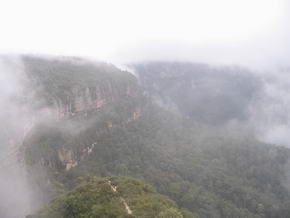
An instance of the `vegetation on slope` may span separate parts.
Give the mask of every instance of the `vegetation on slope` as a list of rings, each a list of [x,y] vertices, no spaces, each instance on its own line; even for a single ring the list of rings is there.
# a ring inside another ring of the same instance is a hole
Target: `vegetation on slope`
[[[120,98],[116,103],[84,116],[73,117],[68,120],[62,120],[35,127],[25,141],[25,151],[26,161],[33,176],[34,169],[39,169],[47,171],[47,177],[41,178],[30,177],[44,190],[42,196],[55,196],[54,189],[47,188],[47,181],[51,181],[48,185],[57,184],[62,187],[62,193],[72,189],[88,176],[104,177],[109,176],[127,176],[141,178],[155,187],[158,192],[166,195],[175,200],[180,208],[186,208],[201,218],[230,218],[234,217],[265,218],[286,218],[290,212],[289,178],[286,171],[289,167],[290,150],[286,148],[267,144],[260,142],[247,130],[239,130],[223,128],[218,128],[210,122],[190,118],[172,113],[160,108],[140,94],[134,98]],[[67,171],[59,159],[58,154],[59,149],[71,150],[79,164]],[[137,119],[129,122],[125,114],[135,109],[137,105],[142,105],[142,115]],[[82,158],[83,150],[94,143],[96,143],[92,152]],[[237,86],[240,94],[245,96],[253,89],[243,90],[241,86]],[[223,123],[229,121],[233,117],[227,117],[213,123]],[[237,114],[242,115],[247,108],[245,105],[242,111],[238,110]],[[251,94],[244,102],[250,102]],[[188,217],[194,216],[188,212]]]
[[[52,201],[48,206],[41,210],[35,215],[27,217],[34,218],[70,218],[75,217],[80,218],[82,217],[87,218],[89,217],[94,218],[106,218],[111,217],[117,218],[142,217],[171,218],[169,217],[179,218],[183,217],[182,213],[178,210],[176,204],[167,197],[156,193],[152,187],[139,180],[126,177],[96,178],[87,178],[88,181],[78,186],[68,193]]]
[[[89,175],[103,176],[122,175],[142,178],[154,186],[158,192],[167,195],[176,201],[180,207],[186,208],[202,217],[285,217],[289,212],[290,196],[286,185],[288,181],[284,170],[288,165],[290,154],[289,149],[281,147],[276,147],[259,142],[252,138],[245,139],[243,135],[234,137],[226,136],[224,132],[218,132],[202,126],[192,126],[185,121],[182,123],[180,119],[159,109],[148,106],[141,118],[122,126],[117,126],[80,139],[80,141],[97,139],[98,143],[93,152],[76,167],[66,172],[60,169],[53,168],[52,178],[65,185],[66,189],[71,189],[81,180]],[[88,132],[99,131],[97,125]]]
[[[220,125],[232,120],[243,121],[249,119],[251,105],[259,98],[262,91],[262,82],[255,74],[246,69],[235,67],[213,67],[203,64],[180,62],[150,62],[131,65],[137,74],[141,84],[149,95],[159,100],[165,105],[176,109],[184,115],[196,121],[213,125]]]

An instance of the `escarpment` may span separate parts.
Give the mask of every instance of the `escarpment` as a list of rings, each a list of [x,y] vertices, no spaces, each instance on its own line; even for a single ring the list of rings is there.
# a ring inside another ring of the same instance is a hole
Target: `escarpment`
[[[141,90],[138,85],[135,77],[130,72],[122,71],[110,64],[86,61],[78,58],[42,58],[30,56],[24,56],[23,59],[26,72],[28,76],[27,86],[33,86],[34,90],[30,97],[35,107],[36,121],[34,122],[35,126],[42,123],[49,123],[49,125],[41,125],[41,128],[55,128],[61,125],[66,126],[65,131],[59,135],[70,135],[70,138],[75,137],[76,133],[83,134],[90,129],[99,128],[100,130],[113,128],[115,126],[122,125],[135,120],[141,116],[142,112],[142,105],[144,101]],[[74,148],[67,138],[63,138],[61,146],[57,150],[57,158],[64,166],[64,168],[69,169],[76,165],[78,161],[84,159],[84,156],[89,154],[94,150],[95,141],[81,142],[82,146],[74,146]],[[48,131],[43,131],[46,135]],[[27,138],[31,138],[32,133]],[[74,160],[76,155],[78,160]],[[94,123],[95,120],[98,124]]]
[[[111,65],[104,63],[96,63],[73,58],[67,59],[56,58],[52,59],[48,58],[37,58],[26,55],[23,59],[26,72],[28,76],[27,87],[33,87],[34,92],[29,93],[27,100],[33,103],[35,114],[33,125],[27,133],[23,143],[23,147],[26,165],[28,165],[29,172],[32,176],[32,184],[41,184],[39,192],[50,190],[56,177],[64,172],[68,172],[79,165],[89,157],[92,153],[97,152],[99,145],[103,142],[99,139],[115,128],[120,128],[125,125],[140,118],[142,114],[142,108],[146,102],[141,90],[137,84],[137,80],[130,72],[122,71]],[[40,201],[46,202],[52,198],[42,195]],[[34,175],[39,175],[38,171],[46,172],[42,177],[34,178]]]
[[[29,78],[28,86],[32,86],[36,90],[32,94],[37,107],[44,115],[51,116],[59,120],[71,117],[78,114],[88,112],[102,108],[103,106],[115,103],[121,99],[133,99],[141,95],[141,93],[135,77],[128,72],[122,71],[112,65],[104,63],[98,63],[86,61],[78,59],[65,59],[57,58],[51,59],[47,58],[37,58],[29,56],[23,56],[26,72]]]

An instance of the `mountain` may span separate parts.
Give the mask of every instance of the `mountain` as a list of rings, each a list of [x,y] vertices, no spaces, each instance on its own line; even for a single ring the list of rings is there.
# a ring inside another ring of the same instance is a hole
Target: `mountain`
[[[43,57],[23,56],[22,60],[27,77],[25,81],[26,95],[21,99],[22,104],[27,105],[32,112],[30,128],[26,131],[19,152],[26,169],[34,200],[33,205],[36,210],[48,204],[48,211],[56,207],[56,212],[65,210],[66,202],[77,197],[77,202],[84,198],[96,197],[103,186],[112,195],[108,181],[115,180],[130,187],[131,179],[123,176],[141,179],[152,186],[159,193],[175,201],[177,206],[173,206],[175,212],[181,211],[183,217],[218,218],[246,217],[255,218],[286,218],[290,212],[289,171],[290,149],[262,142],[249,129],[229,128],[227,124],[234,120],[241,123],[246,122],[250,119],[251,106],[262,91],[261,80],[249,72],[236,67],[223,69],[187,63],[149,63],[138,65],[134,71],[137,76],[108,64],[75,58]],[[118,199],[115,203],[114,196],[101,206],[95,206],[99,210],[114,207],[121,215],[125,211]],[[92,183],[86,179],[94,176],[99,178]],[[82,213],[96,213],[91,207]],[[154,217],[163,211],[156,208]],[[157,201],[152,207],[159,208]],[[97,189],[91,193],[90,188]],[[85,191],[84,196],[79,191]]]
[[[181,62],[149,62],[147,63],[138,63],[130,65],[138,77],[147,94],[154,98],[161,104],[169,108],[174,109],[193,120],[211,125],[222,125],[233,120],[240,121],[245,121],[249,119],[252,104],[260,98],[263,90],[263,84],[260,78],[252,72],[246,69],[239,67],[214,67],[204,64]]]
[[[31,93],[31,97],[30,101],[34,102],[34,114],[35,114],[33,126],[27,133],[23,143],[23,153],[25,153],[25,163],[29,166],[28,171],[42,179],[38,184],[46,186],[47,175],[55,174],[54,170],[67,171],[77,166],[81,161],[86,160],[97,146],[99,135],[116,126],[121,126],[134,120],[140,116],[143,103],[143,99],[140,88],[138,87],[136,78],[130,73],[122,71],[111,65],[104,63],[94,63],[79,59],[72,59],[68,58],[61,59],[30,57],[25,56],[23,60],[26,72],[28,76],[26,85],[29,89]],[[52,197],[42,196],[40,193],[38,202],[47,202]],[[47,187],[41,187],[40,190],[46,190],[50,185]],[[48,168],[50,172],[45,172]]]

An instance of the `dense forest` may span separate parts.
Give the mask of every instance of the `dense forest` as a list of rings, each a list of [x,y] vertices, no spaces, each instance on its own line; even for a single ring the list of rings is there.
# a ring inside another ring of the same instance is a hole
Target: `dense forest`
[[[124,218],[137,217],[150,217],[167,218],[169,217],[182,218],[184,213],[185,215],[190,212],[180,211],[176,208],[176,203],[171,200],[167,197],[159,194],[150,186],[139,180],[126,177],[99,178],[93,177],[89,177],[85,182],[66,194],[54,200],[45,208],[40,211],[35,215],[27,216],[27,218],[60,218],[65,217],[69,218],[74,217],[96,217],[120,217]]]
[[[42,119],[34,125],[23,141],[22,151],[29,174],[30,183],[34,188],[34,196],[41,207],[48,203],[47,207],[31,217],[51,217],[53,213],[60,213],[52,217],[172,217],[229,218],[235,217],[264,218],[286,218],[290,213],[289,170],[290,150],[286,147],[269,144],[258,139],[252,129],[245,124],[251,121],[251,107],[263,90],[261,81],[246,70],[232,67],[217,69],[204,65],[184,63],[159,63],[133,64],[138,80],[131,73],[119,70],[111,65],[95,63],[71,59],[49,59],[30,57],[23,57],[28,77],[27,86],[32,86],[36,88],[30,98],[36,103],[38,111],[48,107],[51,113],[61,113],[56,119]],[[107,183],[110,179],[115,181],[117,186],[126,189],[122,196],[134,212],[129,216],[116,198],[121,197],[113,193]],[[139,180],[132,179],[129,177],[141,179],[151,185],[146,185]],[[230,125],[233,121],[237,123],[234,127]],[[90,199],[95,199],[93,204]]]

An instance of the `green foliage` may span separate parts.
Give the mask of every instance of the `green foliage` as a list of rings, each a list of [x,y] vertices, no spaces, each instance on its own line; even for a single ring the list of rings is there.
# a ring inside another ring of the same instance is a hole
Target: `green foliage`
[[[157,218],[183,218],[183,217],[182,213],[181,213],[174,208],[170,208],[166,210],[161,212],[158,214]]]
[[[165,194],[177,202],[180,207],[186,208],[200,217],[249,217],[253,218],[260,217],[281,217],[290,210],[288,203],[290,198],[288,190],[284,187],[285,177],[284,170],[289,159],[289,149],[281,147],[276,147],[259,142],[252,138],[245,139],[243,134],[228,136],[222,131],[214,131],[210,128],[202,126],[193,126],[180,118],[148,104],[143,110],[142,117],[138,120],[119,126],[117,125],[109,129],[93,125],[83,131],[81,135],[76,135],[71,142],[71,147],[83,145],[87,140],[89,145],[92,141],[97,141],[96,150],[80,162],[78,166],[67,172],[62,172],[56,169],[59,173],[54,177],[70,189],[78,183],[80,178],[84,178],[88,175],[106,176],[117,175],[125,175],[142,178],[154,186],[158,192]],[[141,211],[153,208],[144,197],[141,206],[136,205]],[[126,185],[129,190],[130,184]]]
[[[209,81],[209,74],[203,75],[203,69],[196,79],[201,82],[198,86],[202,91],[197,93],[199,100],[192,105],[189,105],[182,115],[166,111],[154,105],[137,90],[136,95],[130,97],[123,95],[115,99],[114,103],[105,106],[98,110],[79,115],[34,128],[25,140],[25,159],[35,183],[39,185],[50,180],[64,191],[74,189],[51,203],[46,212],[55,217],[61,216],[80,217],[93,217],[101,213],[105,217],[120,215],[125,217],[123,205],[119,201],[120,194],[127,201],[137,217],[141,217],[146,214],[150,217],[166,217],[175,216],[207,218],[284,218],[290,215],[290,195],[286,185],[290,183],[284,169],[289,168],[290,149],[261,143],[247,131],[230,130],[224,127],[206,124],[222,124],[234,118],[242,120],[246,117],[248,105],[258,92],[255,88],[259,82],[255,80],[248,84],[252,77],[248,74],[243,75],[239,73],[233,84],[228,83],[234,78],[225,71],[221,80]],[[42,74],[37,80],[41,85],[40,96],[55,96],[65,101],[62,95],[73,96],[73,87],[88,87],[91,80],[93,85],[110,79],[118,88],[114,92],[121,92],[124,83],[129,84],[133,87],[136,83],[132,82],[129,75],[122,76],[113,70],[108,76],[90,67],[83,69],[84,65],[67,67],[67,64],[41,61],[33,59],[28,61],[28,69],[34,68],[31,72]],[[224,111],[222,107],[214,114],[216,108],[209,103],[196,108],[206,94],[208,100],[214,98],[206,90],[206,84],[213,84],[219,88],[219,83],[225,83],[230,96],[218,96],[220,107],[226,100],[230,102],[231,108]],[[107,177],[116,176],[129,176],[143,179],[154,187],[140,184],[141,181],[115,177],[111,178],[113,184],[118,186],[118,194],[112,192],[102,179],[76,187],[80,181],[86,181],[89,176]],[[173,74],[163,87],[182,108],[188,99],[176,94]],[[65,164],[60,161],[58,153],[61,149],[72,152],[72,156],[79,164],[68,171],[65,170]],[[39,180],[33,170],[40,165],[48,172],[48,179]],[[142,115],[136,120],[128,120],[137,107],[142,107]],[[182,210],[178,211],[174,201],[155,193],[154,189],[174,200]],[[90,154],[84,155],[84,150],[90,147],[94,142],[95,146]],[[204,116],[199,119],[196,115],[205,110]],[[231,93],[233,86],[238,86],[237,92]],[[185,83],[185,88],[190,86],[186,83],[193,78],[189,78]],[[244,89],[240,86],[246,83],[248,87]],[[235,98],[239,98],[242,102],[236,102]],[[81,75],[77,72],[84,72],[86,76]],[[189,119],[183,115],[191,115]],[[110,67],[106,69],[110,72]]]
[[[79,218],[83,217],[100,218],[119,217],[117,218],[144,217],[172,217],[176,218],[183,217],[176,207],[175,203],[166,197],[158,194],[151,187],[140,180],[133,179],[126,177],[113,177],[111,178],[105,178],[101,179],[93,178],[89,178],[87,182],[78,186],[70,192],[54,200],[45,208],[38,212],[39,213],[33,217],[38,218],[70,218],[75,217]],[[132,211],[132,214],[128,214],[123,201],[124,199]],[[111,184],[118,189],[114,192],[111,187],[109,180]]]
[[[31,135],[27,136],[26,141],[24,141],[24,145],[27,145],[25,152],[26,162],[28,165],[32,165],[41,161],[47,162],[44,164],[48,164],[49,161],[55,165],[59,164],[57,157],[57,150],[65,141],[67,136],[63,132],[60,127],[52,123],[43,123],[45,124],[40,124],[35,127],[33,132],[31,132]],[[38,146],[31,146],[36,145]]]

